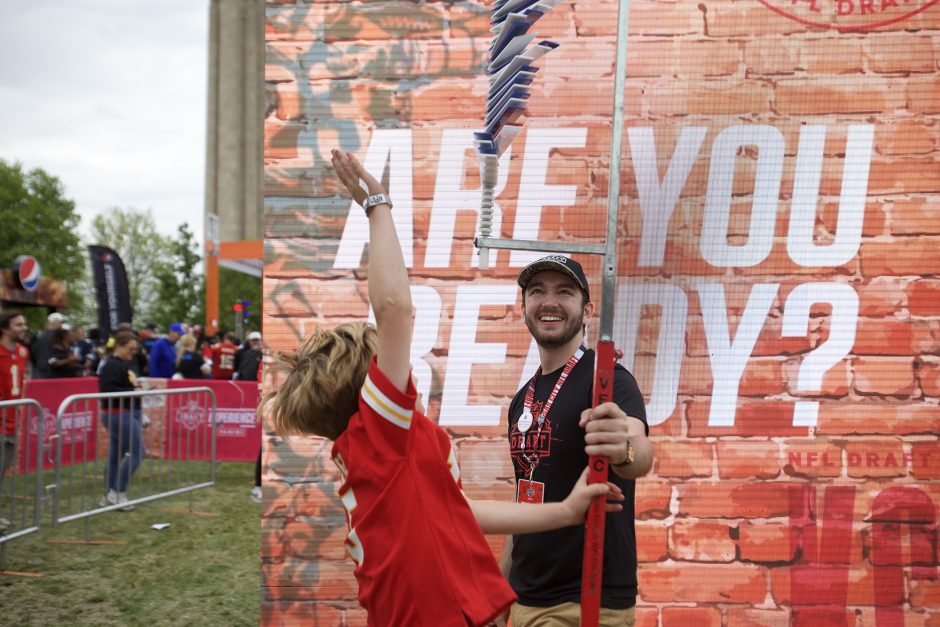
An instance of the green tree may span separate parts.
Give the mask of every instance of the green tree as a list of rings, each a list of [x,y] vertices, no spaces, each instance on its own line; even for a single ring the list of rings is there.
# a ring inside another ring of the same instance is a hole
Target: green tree
[[[87,258],[78,234],[80,218],[75,209],[75,202],[65,197],[64,187],[59,179],[38,168],[25,172],[19,162],[10,163],[0,159],[0,214],[3,220],[0,230],[0,266],[8,269],[18,255],[31,254],[39,260],[44,276],[66,280],[70,313],[84,309],[89,282],[87,278]],[[42,328],[46,312],[37,309],[24,311],[33,329]]]
[[[175,321],[186,321],[202,324],[205,318],[204,279],[199,267],[201,260],[194,236],[187,223],[179,225],[175,238],[169,240],[169,251],[168,258],[157,266],[155,273],[157,284],[157,299],[151,314],[151,320],[165,326]]]
[[[171,242],[167,237],[158,233],[151,211],[132,208],[123,209],[114,207],[96,216],[91,222],[91,243],[106,246],[118,253],[124,263],[135,320],[137,324],[151,319],[157,305],[159,284],[158,271],[169,261]]]

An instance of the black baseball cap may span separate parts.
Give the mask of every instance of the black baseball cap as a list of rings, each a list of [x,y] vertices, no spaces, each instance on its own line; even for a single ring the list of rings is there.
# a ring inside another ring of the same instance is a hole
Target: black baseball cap
[[[588,284],[581,265],[575,260],[559,255],[550,255],[537,260],[524,267],[517,277],[517,283],[523,291],[532,278],[537,274],[544,271],[554,271],[570,276],[583,291],[588,301],[590,298]]]

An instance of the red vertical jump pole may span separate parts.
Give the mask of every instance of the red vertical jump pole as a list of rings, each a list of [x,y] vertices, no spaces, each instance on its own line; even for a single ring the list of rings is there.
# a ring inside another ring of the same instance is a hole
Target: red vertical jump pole
[[[606,516],[605,497],[598,497],[591,502],[586,516],[582,574],[581,613],[581,625],[596,627],[599,621],[600,597],[602,588],[604,545]],[[613,400],[613,380],[616,352],[612,341],[599,340],[596,345],[596,357],[593,393],[593,407]],[[608,477],[608,459],[602,456],[591,456],[589,462],[589,472],[588,483],[606,482]]]
[[[624,125],[623,117],[628,27],[630,0],[619,0],[617,47],[611,143],[606,236],[604,245],[504,239],[491,237],[493,187],[496,179],[497,157],[493,155],[484,160],[481,172],[483,199],[481,206],[479,235],[473,240],[480,253],[480,269],[488,268],[488,248],[499,249],[603,255],[602,291],[593,393],[594,406],[613,400],[613,378],[615,365],[618,355],[613,343],[613,321],[617,271],[616,234],[619,205],[620,171]],[[598,627],[603,574],[603,566],[606,513],[606,497],[600,496],[592,501],[586,516],[581,599],[581,627]],[[608,477],[608,461],[605,457],[590,456],[588,483],[606,482]]]
[[[594,407],[613,400],[613,377],[617,354],[613,342],[613,324],[617,269],[616,242],[616,231],[619,209],[621,161],[624,126],[623,118],[627,43],[630,0],[621,0],[619,4],[616,65],[610,159],[610,172],[608,190],[608,216],[602,279],[602,291],[599,338],[596,347],[596,358],[593,397]],[[602,587],[606,510],[604,497],[597,497],[591,503],[586,516],[582,577],[581,606],[581,627],[598,627]],[[588,483],[606,482],[608,477],[608,461],[605,457],[590,456]]]

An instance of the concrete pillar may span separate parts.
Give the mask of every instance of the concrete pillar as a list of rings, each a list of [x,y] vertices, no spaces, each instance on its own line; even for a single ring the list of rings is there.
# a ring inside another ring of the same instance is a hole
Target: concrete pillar
[[[209,73],[205,205],[206,214],[217,214],[219,218],[219,236],[221,241],[263,240],[263,126],[264,104],[264,0],[212,0],[210,8],[209,33]]]

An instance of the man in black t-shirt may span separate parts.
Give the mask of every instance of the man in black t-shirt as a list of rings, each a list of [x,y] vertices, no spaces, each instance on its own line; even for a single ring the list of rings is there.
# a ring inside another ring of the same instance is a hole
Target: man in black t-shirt
[[[633,625],[637,590],[637,565],[634,523],[634,479],[648,473],[652,465],[653,456],[646,423],[644,401],[633,376],[617,363],[614,384],[614,401],[592,409],[594,351],[584,348],[584,326],[595,313],[582,267],[576,261],[554,254],[531,263],[520,272],[517,281],[522,289],[524,320],[539,349],[540,369],[516,394],[510,405],[508,433],[519,501],[548,502],[563,500],[587,465],[589,455],[607,456],[610,464],[610,480],[620,486],[626,498],[623,511],[607,514],[605,540],[600,625]],[[513,627],[537,627],[545,624],[578,626],[580,621],[580,599],[585,526],[579,525],[548,532],[513,536],[511,543],[507,541],[501,562],[519,601],[512,608]]]

